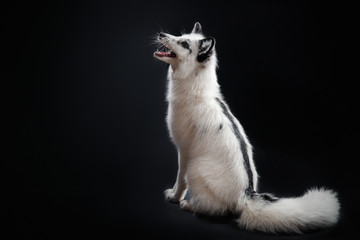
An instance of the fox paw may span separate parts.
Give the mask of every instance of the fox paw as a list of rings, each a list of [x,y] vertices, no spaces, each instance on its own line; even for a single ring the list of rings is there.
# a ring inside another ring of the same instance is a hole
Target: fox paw
[[[194,212],[193,206],[192,205],[190,201],[188,200],[182,200],[180,203],[181,210],[182,209],[186,211],[193,212]]]
[[[180,198],[177,196],[176,195],[173,190],[174,189],[167,189],[167,191],[166,189],[164,193],[165,195],[165,199],[168,201],[176,203],[180,202]]]

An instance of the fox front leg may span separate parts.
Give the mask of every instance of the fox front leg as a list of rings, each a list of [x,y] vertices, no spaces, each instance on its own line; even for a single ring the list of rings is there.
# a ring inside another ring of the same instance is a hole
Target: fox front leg
[[[177,178],[173,188],[165,190],[165,199],[171,202],[179,202],[184,199],[187,189],[187,184],[185,179],[187,164],[187,162],[179,150],[178,155],[178,167]]]

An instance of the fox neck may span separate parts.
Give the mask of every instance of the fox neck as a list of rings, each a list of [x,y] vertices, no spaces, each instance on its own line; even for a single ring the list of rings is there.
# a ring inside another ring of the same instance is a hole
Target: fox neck
[[[197,68],[190,72],[183,71],[183,69],[179,68],[174,68],[171,66],[169,67],[168,76],[169,81],[168,92],[168,101],[173,101],[177,99],[181,99],[186,98],[186,99],[201,98],[214,98],[220,96],[220,88],[217,81],[216,69],[216,65],[210,64],[205,66]]]

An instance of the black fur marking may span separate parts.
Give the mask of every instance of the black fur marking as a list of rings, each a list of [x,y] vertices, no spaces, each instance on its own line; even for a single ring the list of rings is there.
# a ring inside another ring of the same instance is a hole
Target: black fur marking
[[[267,202],[275,202],[279,200],[279,198],[278,198],[273,195],[269,193],[258,193],[252,190],[252,191],[248,189],[245,191],[247,196],[248,196],[252,199],[260,199]]]
[[[188,43],[189,42],[183,41],[178,41],[177,43],[183,47],[185,49],[189,50],[189,51],[191,55],[192,51]]]
[[[249,189],[249,188],[245,190],[246,195],[252,197],[250,198],[255,198],[256,194],[257,196],[257,191],[256,193],[253,189]]]
[[[221,130],[223,128],[223,124],[221,123],[219,126],[219,130]]]
[[[244,166],[246,170],[246,172],[248,176],[249,181],[249,185],[245,192],[248,196],[253,197],[251,196],[257,192],[254,191],[253,180],[253,173],[251,169],[250,164],[249,156],[247,152],[247,147],[243,136],[242,136],[236,123],[233,116],[225,103],[223,102],[218,98],[215,99],[219,102],[219,103],[225,115],[229,120],[231,122],[233,131],[235,135],[239,142],[240,147],[244,160]]]
[[[209,59],[213,53],[214,52],[213,50],[215,43],[215,39],[213,38],[205,38],[207,39],[200,40],[199,43],[199,55],[197,57],[198,62],[203,62]],[[211,41],[210,45],[209,47],[205,46],[204,48],[204,42],[208,42],[206,41]]]
[[[259,194],[259,195],[263,200],[271,202],[275,202],[280,199],[276,197],[271,194],[267,193],[263,193]]]
[[[204,62],[210,58],[213,52],[211,51],[209,51],[204,54],[198,55],[197,58],[198,62]]]

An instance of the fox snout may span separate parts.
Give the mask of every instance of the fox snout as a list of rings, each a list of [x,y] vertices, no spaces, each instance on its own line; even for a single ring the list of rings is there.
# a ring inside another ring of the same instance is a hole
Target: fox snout
[[[158,37],[160,38],[158,39],[165,38],[166,37],[165,33],[161,32],[160,32]]]
[[[168,34],[161,32],[160,32],[158,36],[158,40],[163,44],[166,46],[169,44],[171,39],[170,38],[169,34]]]

